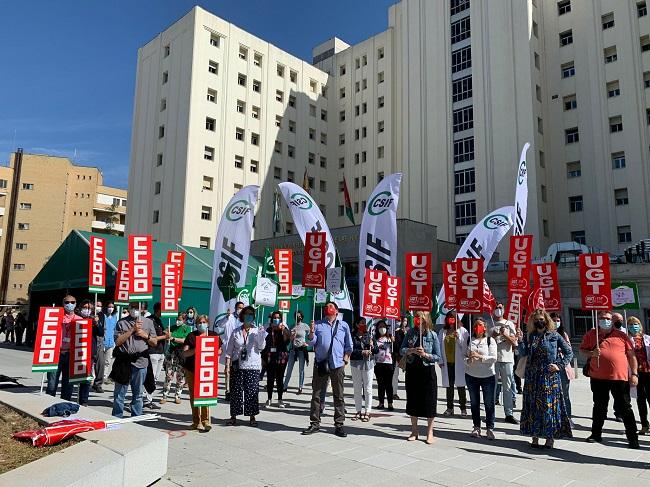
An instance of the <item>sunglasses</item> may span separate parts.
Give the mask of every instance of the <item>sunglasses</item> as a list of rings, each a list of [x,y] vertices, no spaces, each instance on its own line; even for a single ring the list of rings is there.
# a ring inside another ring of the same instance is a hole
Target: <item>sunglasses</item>
[[[64,304],[76,304],[76,301],[64,301]]]

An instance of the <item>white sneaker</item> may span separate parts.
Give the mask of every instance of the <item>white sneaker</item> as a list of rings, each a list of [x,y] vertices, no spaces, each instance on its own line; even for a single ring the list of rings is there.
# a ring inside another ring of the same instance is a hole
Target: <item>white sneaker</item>
[[[481,434],[481,430],[480,427],[474,427],[470,435],[471,437],[476,438],[480,438]]]
[[[266,407],[270,407],[272,403],[271,404],[271,400],[267,400],[265,404],[266,404]]]
[[[490,440],[495,440],[495,436],[492,430],[491,429],[487,429],[486,436],[487,439]]]
[[[278,401],[277,406],[279,408],[286,408],[288,405],[289,404],[282,401]]]
[[[574,429],[576,425],[575,424],[574,422],[570,417],[569,421],[571,428]]]

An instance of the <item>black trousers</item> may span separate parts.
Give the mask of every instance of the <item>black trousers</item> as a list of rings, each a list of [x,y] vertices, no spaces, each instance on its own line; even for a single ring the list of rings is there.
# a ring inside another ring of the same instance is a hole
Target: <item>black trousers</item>
[[[591,378],[591,388],[593,396],[592,427],[591,432],[594,437],[598,439],[602,438],[602,429],[607,415],[610,392],[614,400],[614,409],[617,411],[625,426],[626,436],[629,442],[638,441],[638,436],[636,428],[636,422],[632,408],[628,382],[621,380],[606,380]]]
[[[449,387],[446,388],[446,397],[447,409],[453,409],[454,405],[454,391],[456,379],[455,372],[455,363],[447,363],[446,366],[447,370],[446,371],[448,375]],[[458,391],[459,401],[461,409],[466,409],[467,398],[466,393],[466,387],[457,387]],[[446,373],[443,369],[442,374]]]
[[[387,396],[388,404],[392,404],[393,400],[393,386],[392,382],[394,367],[392,363],[379,363],[375,364],[374,371],[378,385],[378,402],[383,405],[385,396]]]
[[[283,393],[284,389],[283,384],[285,371],[287,364],[280,364],[276,362],[269,362],[266,367],[267,377],[267,394],[269,402],[272,399],[274,384],[277,390],[278,400],[281,401],[283,397]]]
[[[650,425],[648,421],[648,409],[647,405],[650,404],[650,372],[639,372],[639,380],[637,388],[637,406],[638,406],[641,423],[643,427],[649,427]]]

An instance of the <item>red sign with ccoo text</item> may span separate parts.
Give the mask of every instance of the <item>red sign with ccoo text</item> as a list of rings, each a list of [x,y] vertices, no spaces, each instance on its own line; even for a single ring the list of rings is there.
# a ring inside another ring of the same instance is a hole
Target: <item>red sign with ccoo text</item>
[[[184,271],[185,257],[185,252],[181,251],[175,251],[169,250],[167,256],[167,261],[178,265],[177,279],[177,283],[178,287],[177,294],[178,300],[181,300]]]
[[[406,253],[406,308],[410,310],[416,310],[431,311],[432,307],[432,253]]]
[[[160,290],[161,298],[161,316],[166,317],[173,317],[178,315],[178,275],[179,269],[178,264],[170,262],[163,262],[161,269],[161,286]]]
[[[217,405],[218,381],[218,362],[219,336],[197,336],[196,339],[193,402],[193,407]]]
[[[115,305],[122,306],[128,306],[129,302],[129,289],[130,285],[129,274],[129,260],[119,260],[118,262],[117,277],[115,287]]]
[[[611,284],[609,255],[606,253],[595,253],[593,254],[579,254],[579,261],[580,282],[581,290],[581,301],[583,310],[610,310],[612,306],[611,299]]]
[[[274,254],[274,261],[279,285],[278,296],[287,297],[291,297],[292,293],[292,283],[293,279],[292,274],[292,249],[275,249]]]
[[[69,381],[72,382],[92,381],[92,319],[81,319],[71,323],[71,339],[69,363]]]
[[[89,291],[95,293],[105,293],[106,277],[105,267],[106,251],[106,242],[104,238],[93,236],[91,236],[89,240],[89,276],[88,281]]]
[[[58,367],[62,331],[61,324],[64,312],[63,308],[59,307],[41,307],[39,313],[38,328],[33,357],[32,368],[32,372],[43,372],[56,371]]]
[[[152,239],[151,235],[129,235],[129,273],[130,281],[129,294],[131,300],[149,300],[153,297],[152,274]]]

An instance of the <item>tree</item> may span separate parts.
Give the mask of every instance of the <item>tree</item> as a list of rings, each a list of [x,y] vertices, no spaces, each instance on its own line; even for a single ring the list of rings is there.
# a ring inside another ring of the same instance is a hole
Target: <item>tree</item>
[[[105,219],[107,232],[112,235],[119,235],[119,231],[115,229],[115,224],[119,224],[120,220],[120,215],[117,210],[117,206],[114,202],[113,204],[107,207],[105,211],[109,212],[109,216]]]

